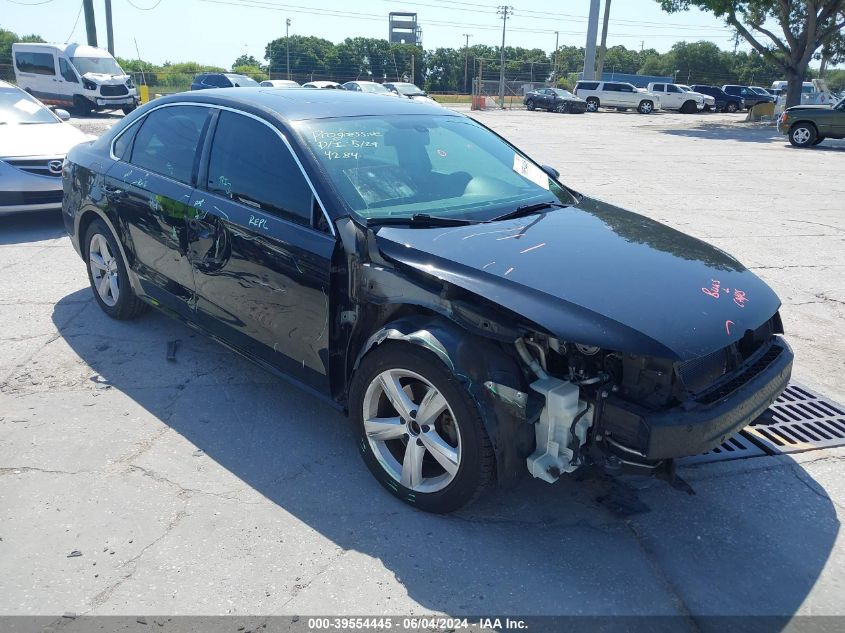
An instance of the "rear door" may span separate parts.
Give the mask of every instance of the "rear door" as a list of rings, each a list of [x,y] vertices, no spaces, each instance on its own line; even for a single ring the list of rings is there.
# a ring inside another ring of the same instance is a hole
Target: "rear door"
[[[196,320],[206,329],[236,347],[283,370],[320,391],[328,390],[328,359],[330,327],[330,267],[336,241],[304,173],[279,130],[263,120],[227,109],[218,112],[201,174],[202,189],[192,204],[198,212],[188,223],[189,250],[197,291]]]
[[[210,108],[190,105],[176,105],[157,108],[121,135],[115,142],[114,153],[118,160],[106,174],[104,192],[125,230],[130,266],[139,276],[145,293],[163,306],[185,316],[191,316],[194,296],[194,282],[192,269],[187,254],[187,219],[195,213],[191,203],[199,160],[199,149],[210,118]]]

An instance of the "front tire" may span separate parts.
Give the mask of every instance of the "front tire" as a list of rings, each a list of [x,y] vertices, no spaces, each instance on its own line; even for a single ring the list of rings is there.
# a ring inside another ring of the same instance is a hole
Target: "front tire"
[[[653,112],[654,106],[653,102],[648,100],[644,100],[639,103],[637,110],[641,114],[649,114]]]
[[[76,115],[82,117],[89,116],[91,112],[92,108],[91,104],[86,98],[79,95],[75,95],[73,99],[73,110]]]
[[[536,108],[535,102],[530,99],[526,102],[526,106],[529,111],[534,111]]]
[[[89,280],[95,299],[102,310],[110,317],[120,320],[134,319],[149,307],[137,297],[131,287],[126,267],[115,239],[111,231],[102,220],[97,219],[92,222],[86,232],[84,240],[84,254],[86,260]]]
[[[463,384],[433,353],[408,343],[386,342],[367,354],[354,375],[350,389],[350,414],[357,426],[359,450],[367,466],[382,486],[402,501],[429,512],[446,513],[462,508],[480,495],[491,479],[494,465],[494,453],[475,403]]]
[[[737,112],[738,108],[737,104],[734,102],[729,102],[724,106],[724,111],[728,113],[733,113]]]
[[[819,144],[825,140],[825,137],[823,136],[818,136],[814,142],[813,143],[814,146]]]
[[[697,107],[695,101],[686,101],[680,109],[680,112],[684,114],[692,114],[697,112]]]
[[[131,105],[133,106],[128,106],[124,107],[121,109],[124,115],[127,115],[134,111],[137,107],[136,105]]]
[[[790,128],[789,135],[789,139],[791,144],[796,147],[808,147],[814,145],[818,137],[817,131],[814,124],[800,122],[795,124]]]
[[[586,99],[586,106],[588,112],[597,112],[600,106],[600,102],[598,98],[594,97],[590,97]]]

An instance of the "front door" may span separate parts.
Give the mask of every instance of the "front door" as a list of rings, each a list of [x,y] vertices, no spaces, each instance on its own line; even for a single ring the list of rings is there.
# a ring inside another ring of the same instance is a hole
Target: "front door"
[[[221,110],[214,130],[207,164],[201,171],[203,191],[198,191],[193,204],[198,213],[188,221],[189,252],[193,266],[197,294],[196,319],[201,326],[240,349],[285,371],[299,380],[322,391],[328,391],[328,358],[331,321],[330,264],[336,241],[330,233],[312,228],[315,212],[322,213],[297,162],[277,130],[270,125],[244,114]]]
[[[198,165],[199,147],[209,120],[210,110],[204,106],[166,106],[150,113],[142,122],[131,128],[115,143],[115,154],[121,159],[110,168],[105,179],[105,195],[117,209],[127,233],[129,265],[139,276],[145,294],[167,308],[185,316],[191,316],[194,293],[194,279],[190,261],[187,255],[187,219],[196,213],[190,202]]]

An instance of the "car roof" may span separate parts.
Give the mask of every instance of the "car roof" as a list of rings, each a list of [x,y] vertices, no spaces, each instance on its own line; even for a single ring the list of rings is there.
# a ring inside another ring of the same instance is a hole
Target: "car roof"
[[[456,112],[445,109],[438,105],[405,99],[386,99],[381,95],[333,90],[317,90],[305,88],[293,88],[283,91],[271,88],[253,88],[212,89],[174,94],[154,100],[153,105],[177,102],[198,102],[249,110],[260,110],[287,121],[293,121],[360,116],[383,116],[409,114],[426,114],[442,116],[462,116]]]

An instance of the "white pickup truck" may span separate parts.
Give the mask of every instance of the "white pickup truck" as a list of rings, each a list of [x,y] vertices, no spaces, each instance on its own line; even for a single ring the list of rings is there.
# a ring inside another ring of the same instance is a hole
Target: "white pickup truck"
[[[648,84],[647,90],[660,96],[661,108],[668,110],[676,110],[686,114],[691,114],[704,109],[705,103],[704,95],[691,92],[687,92],[677,85],[672,83],[661,83],[653,82]]]

